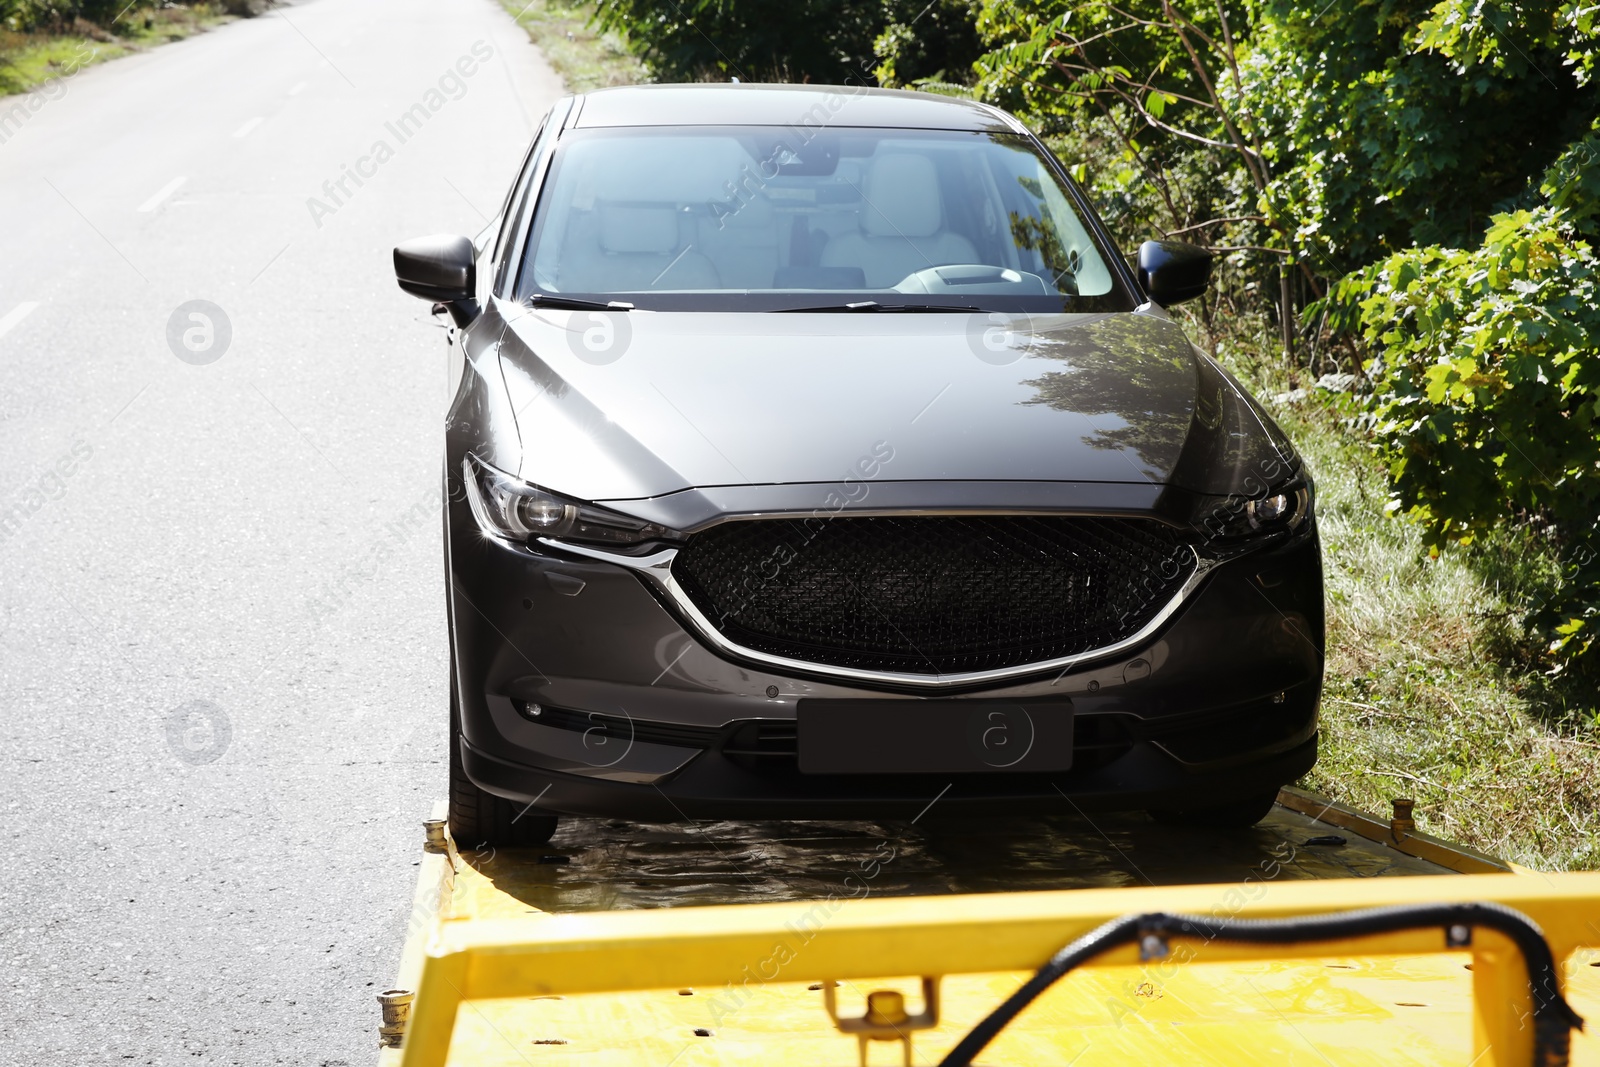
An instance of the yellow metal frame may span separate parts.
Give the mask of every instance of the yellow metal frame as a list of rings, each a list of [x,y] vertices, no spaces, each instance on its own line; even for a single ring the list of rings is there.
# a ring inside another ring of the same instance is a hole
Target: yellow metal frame
[[[1250,918],[1281,918],[1384,905],[1493,901],[1521,911],[1542,927],[1560,966],[1576,951],[1600,945],[1600,873],[1575,874],[1495,874],[1385,879],[1071,890],[1033,893],[761,904],[443,922],[422,956],[417,996],[401,1062],[404,1067],[444,1067],[460,1006],[467,1001],[722,985],[796,935],[797,923],[805,923],[805,947],[783,969],[784,982],[866,979],[900,975],[931,976],[1034,970],[1062,946],[1118,915],[1158,911]],[[1522,1067],[1531,1063],[1531,1006],[1525,969],[1509,940],[1480,929],[1470,950],[1473,994],[1473,1063],[1482,1067]],[[1188,942],[1188,959],[1206,964],[1340,956],[1416,956],[1445,951],[1442,930],[1424,930],[1296,946]],[[1137,965],[1137,950],[1130,946],[1108,952],[1095,967]]]

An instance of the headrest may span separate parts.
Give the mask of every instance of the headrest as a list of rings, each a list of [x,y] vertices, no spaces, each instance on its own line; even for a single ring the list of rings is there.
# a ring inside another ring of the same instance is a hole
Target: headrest
[[[866,176],[861,221],[862,231],[871,236],[927,237],[939,231],[942,224],[942,205],[937,175],[932,161],[927,156],[908,153],[889,153],[872,159]]]
[[[679,244],[678,212],[671,205],[629,205],[600,201],[596,203],[600,247],[607,253],[668,253]]]

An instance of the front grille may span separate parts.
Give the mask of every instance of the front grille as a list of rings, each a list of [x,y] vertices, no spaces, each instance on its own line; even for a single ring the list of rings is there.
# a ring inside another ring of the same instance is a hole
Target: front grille
[[[1152,520],[1080,517],[964,517],[936,516],[731,521],[693,536],[672,563],[672,574],[691,601],[728,640],[758,652],[839,668],[931,675],[1003,669],[1090,652],[1125,640],[1142,630],[1179,591],[1197,566],[1194,553],[1175,531]]]

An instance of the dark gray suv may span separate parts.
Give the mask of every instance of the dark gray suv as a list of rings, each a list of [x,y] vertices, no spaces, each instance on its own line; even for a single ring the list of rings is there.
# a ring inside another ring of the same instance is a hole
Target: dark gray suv
[[[462,844],[542,842],[562,812],[654,821],[733,817],[915,817],[937,800],[941,814],[1139,807],[1191,823],[1250,824],[1315,761],[1324,636],[1320,555],[1308,472],[1278,426],[1162,309],[1206,290],[1211,258],[1191,245],[1147,241],[1130,268],[1063,167],[1012,116],[983,105],[926,94],[837,87],[694,85],[610,89],[564,99],[546,116],[496,222],[482,236],[420,238],[394,251],[399,284],[452,316],[465,367],[449,417],[443,476],[451,672],[451,826]]]

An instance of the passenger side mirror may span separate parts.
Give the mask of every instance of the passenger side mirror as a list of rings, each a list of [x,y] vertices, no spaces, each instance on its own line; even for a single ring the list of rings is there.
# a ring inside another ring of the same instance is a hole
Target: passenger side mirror
[[[1208,286],[1213,262],[1212,254],[1207,250],[1185,242],[1151,240],[1140,245],[1138,257],[1138,273],[1141,284],[1154,302],[1163,307],[1168,307],[1204,294]]]
[[[436,235],[406,241],[394,248],[393,257],[396,278],[401,289],[415,296],[444,304],[458,327],[465,327],[477,316],[479,309],[476,299],[476,254],[472,241],[468,237],[452,235]]]

